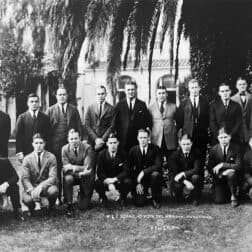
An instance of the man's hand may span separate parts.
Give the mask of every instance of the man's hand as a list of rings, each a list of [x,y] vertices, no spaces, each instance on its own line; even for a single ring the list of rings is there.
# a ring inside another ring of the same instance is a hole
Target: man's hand
[[[104,184],[110,185],[108,184],[114,184],[117,180],[117,178],[115,177],[113,178],[107,178],[104,180]]]
[[[5,182],[1,184],[0,187],[0,194],[5,194],[9,186],[8,182]]]
[[[174,179],[177,183],[178,182],[183,178],[185,177],[185,173],[183,172],[181,172],[177,174]]]
[[[110,191],[116,191],[116,189],[114,185],[114,183],[113,185],[112,183],[108,185],[109,192]]]
[[[137,181],[140,185],[142,179],[144,176],[144,172],[142,171],[138,174]]]
[[[95,141],[95,150],[97,150],[101,148],[101,146],[102,148],[105,143],[103,139],[101,138],[96,138]]]
[[[219,163],[221,164],[216,165],[213,169],[214,174],[218,175],[220,171],[220,170],[223,166],[223,163]]]
[[[73,171],[74,170],[72,165],[68,164],[69,165],[65,165],[63,168],[63,173],[68,173],[66,172]]]
[[[231,173],[234,173],[236,171],[233,169],[229,169],[225,170],[222,174],[224,176],[226,176]]]
[[[91,169],[87,169],[83,171],[78,173],[79,175],[79,177],[83,177],[90,174],[91,173]]]
[[[40,186],[38,186],[31,192],[31,196],[34,201],[39,201],[40,199],[40,195],[41,193],[43,188],[39,185]]]
[[[16,156],[19,162],[22,163],[24,158],[23,152],[20,152],[16,154]]]
[[[190,191],[194,189],[194,185],[189,181],[185,179],[183,182],[186,188]]]
[[[142,184],[137,184],[136,189],[136,193],[140,195],[143,195],[144,193],[144,189]]]

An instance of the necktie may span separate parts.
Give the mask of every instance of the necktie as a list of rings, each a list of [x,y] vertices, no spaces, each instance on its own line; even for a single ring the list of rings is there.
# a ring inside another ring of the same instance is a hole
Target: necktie
[[[62,113],[65,114],[64,104],[62,104]]]
[[[38,167],[40,171],[41,169],[41,153],[39,151],[38,156]]]
[[[74,152],[77,158],[78,154],[77,147],[75,147],[74,150]]]
[[[99,110],[99,119],[101,117],[102,113],[102,103],[100,103]]]
[[[196,98],[194,97],[193,104],[195,111],[197,107],[196,104]]]
[[[228,104],[227,100],[226,102],[225,100],[225,105],[224,105],[226,110],[227,110]]]
[[[226,160],[227,152],[226,145],[223,150],[223,158],[225,162]]]
[[[130,99],[130,108],[129,109],[131,114],[132,112],[132,108],[133,110],[132,105],[132,101]]]
[[[160,113],[163,114],[164,110],[164,101],[162,101],[160,107]]]
[[[246,102],[246,97],[244,92],[244,94],[242,93],[241,92],[240,96],[243,108],[245,106]]]
[[[144,159],[146,155],[146,153],[145,148],[143,148],[143,150],[142,155]]]
[[[186,151],[185,156],[186,160],[187,160],[189,155]]]
[[[33,119],[36,120],[36,112],[34,110],[33,115]]]

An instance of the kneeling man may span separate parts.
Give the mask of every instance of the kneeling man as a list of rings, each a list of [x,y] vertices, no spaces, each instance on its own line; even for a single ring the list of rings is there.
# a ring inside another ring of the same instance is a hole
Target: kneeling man
[[[161,174],[162,160],[160,151],[159,147],[153,144],[149,143],[150,139],[150,134],[149,130],[145,129],[139,129],[137,140],[138,138],[139,145],[132,147],[129,153],[130,173],[129,173],[132,180],[132,194],[135,200],[135,204],[138,206],[143,206],[146,201],[146,197],[148,193],[148,188],[151,188],[152,198],[152,204],[154,208],[160,208],[160,206],[162,195],[162,183]]]
[[[95,170],[94,167],[94,153],[90,145],[85,142],[82,142],[79,132],[74,130],[75,129],[70,129],[68,133],[68,144],[62,147],[62,153],[63,175],[63,182],[65,195],[66,199],[65,200],[68,206],[67,209],[67,217],[74,217],[73,198],[73,185],[79,185],[80,189],[80,199],[79,206],[80,210],[86,210],[90,203],[94,185]]]
[[[238,205],[237,197],[238,175],[240,171],[241,167],[241,161],[240,152],[238,146],[234,145],[235,144],[230,143],[231,139],[231,135],[223,128],[221,128],[218,133],[218,139],[219,143],[211,148],[209,155],[208,170],[213,176],[213,195],[215,203],[223,203],[231,196],[231,204],[234,208]]]
[[[189,198],[193,199],[193,205],[198,205],[200,196],[200,192],[201,188],[200,186],[201,178],[199,174],[203,174],[200,171],[200,159],[195,150],[192,149],[192,140],[187,134],[183,134],[179,141],[180,148],[170,156],[169,165],[171,173],[170,179],[171,189],[177,199],[181,199],[183,196]]]
[[[99,195],[102,201],[103,207],[108,207],[108,200],[105,194],[106,191],[116,192],[120,194],[118,202],[121,208],[126,205],[126,199],[129,192],[131,188],[131,181],[128,177],[128,164],[126,152],[118,148],[119,142],[117,136],[113,133],[111,133],[108,138],[107,143],[107,149],[105,149],[99,153],[97,165],[97,173],[98,179],[95,183],[95,188]]]
[[[42,197],[47,197],[49,204],[49,215],[56,213],[55,212],[55,203],[58,193],[57,167],[56,157],[51,153],[44,150],[45,142],[39,133],[38,133],[33,136],[33,140],[32,144],[34,151],[26,156],[25,157],[23,162],[22,177],[22,182],[24,189],[23,198],[23,202],[29,209],[30,215],[33,215],[35,210],[35,202],[40,202]]]

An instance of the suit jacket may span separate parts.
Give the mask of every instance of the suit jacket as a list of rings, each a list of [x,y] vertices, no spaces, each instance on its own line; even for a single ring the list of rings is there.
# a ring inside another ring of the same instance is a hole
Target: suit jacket
[[[240,105],[242,112],[242,129],[240,132],[240,136],[241,142],[248,142],[249,140],[252,136],[252,95],[247,92],[246,93],[246,102],[244,106],[243,106],[240,95],[237,93],[233,96],[230,98],[234,101]]]
[[[120,146],[125,149],[128,150],[132,147],[138,144],[137,140],[137,136],[138,130],[142,128],[151,127],[151,120],[150,115],[144,102],[138,99],[135,100],[135,103],[132,114],[130,115],[129,107],[128,106],[127,101],[128,100],[124,99],[118,103],[115,108],[115,117],[113,123],[113,128],[117,133],[120,142]]]
[[[122,150],[118,150],[115,157],[112,159],[107,149],[105,149],[100,152],[98,156],[97,167],[97,175],[99,180],[103,181],[107,178],[110,178],[117,177],[119,181],[122,181],[128,174],[128,162],[126,153]]]
[[[130,177],[132,177],[133,181],[136,181],[138,176],[141,171],[143,171],[145,175],[149,175],[150,174],[154,171],[158,171],[161,175],[162,173],[162,160],[159,147],[153,144],[149,144],[148,147],[145,159],[143,159],[141,151],[139,145],[132,147],[129,153],[129,173]]]
[[[56,157],[51,153],[47,151],[44,151],[41,162],[41,170],[39,170],[37,157],[34,151],[26,156],[25,157],[23,161],[22,174],[22,183],[25,191],[29,190],[31,187],[31,189],[39,185],[41,185],[43,189],[43,190],[47,190],[47,188],[53,185],[57,185],[58,180],[57,177],[57,166]]]
[[[63,166],[69,164],[83,166],[87,167],[87,169],[91,169],[91,173],[94,178],[95,171],[94,162],[94,153],[91,146],[85,142],[84,141],[79,145],[78,154],[77,156],[76,156],[73,149],[71,148],[70,144],[67,144],[62,147],[62,162]]]
[[[199,157],[196,151],[192,149],[189,154],[188,158],[186,159],[181,149],[179,149],[173,153],[172,154],[169,159],[168,161],[170,176],[171,181],[173,181],[175,176],[179,173],[181,172],[185,172],[185,176],[187,177],[191,177],[193,175],[200,175],[203,173],[200,171],[199,158]]]
[[[221,144],[217,144],[212,147],[211,148],[209,153],[208,170],[210,174],[213,174],[213,168],[217,165],[221,163],[224,163],[222,170],[231,169],[238,171],[241,169],[241,160],[240,151],[238,146],[234,144],[230,144],[230,145],[227,151],[226,160],[224,160],[224,155],[220,145]]]
[[[114,107],[108,103],[106,102],[105,102],[101,117],[99,118],[98,106],[97,103],[95,103],[91,105],[87,108],[87,111],[85,117],[85,126],[88,136],[88,143],[92,145],[93,147],[95,144],[95,139],[97,138],[101,138],[105,141],[106,141],[109,134],[111,133],[112,129],[112,123],[114,115]]]
[[[26,110],[26,112],[20,115],[19,116],[17,120],[16,127],[16,152],[23,152],[24,156],[32,152],[33,150],[32,142],[32,138],[35,133],[40,133],[46,142],[46,149],[49,149],[50,143],[51,131],[51,127],[49,117],[43,113],[39,111],[36,120],[34,121],[30,112]]]
[[[0,112],[0,137],[1,141],[0,142],[0,157],[8,157],[8,142],[10,135],[11,128],[11,124],[9,115],[1,111]]]
[[[251,177],[252,175],[252,149],[249,149],[244,155],[243,160],[243,164],[244,172],[245,176],[249,174]]]
[[[199,96],[199,101],[197,109],[197,119],[195,122],[193,115],[193,106],[190,98],[189,97],[183,102],[181,104],[178,110],[178,124],[179,124],[178,128],[181,128],[184,134],[185,133],[189,135],[189,136],[193,137],[193,141],[198,147],[203,145],[203,146],[207,144],[209,140],[208,134],[209,122],[209,105],[208,101],[205,97]]]
[[[240,105],[235,102],[231,100],[230,101],[227,110],[225,108],[223,103],[221,99],[220,98],[211,104],[209,113],[210,115],[210,128],[213,139],[213,143],[217,143],[218,130],[223,127],[227,130],[227,132],[231,134],[232,138],[232,141],[237,142],[239,142],[240,138],[240,132],[242,121],[242,114],[241,110]]]
[[[16,171],[10,162],[8,158],[0,158],[0,185],[5,182],[8,182],[10,186],[17,183],[19,179],[19,178]]]
[[[161,147],[163,136],[168,150],[172,150],[177,148],[177,139],[176,118],[176,105],[171,103],[166,103],[164,107],[164,111],[162,115],[159,108],[157,101],[149,106],[149,111],[152,118],[152,124],[151,141],[152,143]]]
[[[76,107],[71,104],[68,103],[67,106],[66,112],[67,116],[67,120],[68,130],[72,129],[73,128],[79,132],[81,137],[82,137],[83,132],[82,131],[82,125],[79,113]],[[48,108],[48,109],[46,113],[49,116],[52,129],[52,136],[57,138],[61,138],[63,136],[55,136],[54,131],[56,126],[57,126],[59,119],[60,112],[60,108],[58,104],[55,104]]]

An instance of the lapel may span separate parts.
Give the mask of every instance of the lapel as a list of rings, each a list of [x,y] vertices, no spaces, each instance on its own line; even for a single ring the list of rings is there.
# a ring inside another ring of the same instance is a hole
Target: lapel
[[[109,108],[109,106],[105,100],[104,106],[100,119],[101,121],[101,119],[107,112]]]
[[[131,120],[133,120],[135,116],[137,109],[138,111],[139,102],[137,98],[136,98],[133,110],[131,116]]]
[[[41,174],[40,173],[38,166],[37,158],[35,152],[33,152],[31,157],[31,161],[34,168],[37,174]]]
[[[154,110],[156,111],[157,115],[159,115],[160,118],[164,117],[164,115],[166,112],[166,105],[165,107],[163,115],[161,114],[157,100],[154,104]]]
[[[42,174],[46,167],[48,158],[48,152],[44,151],[44,153],[41,160],[41,165],[40,176]]]
[[[217,146],[217,152],[221,161],[223,161],[224,155],[221,147],[219,143]]]
[[[59,104],[55,104],[54,107],[53,111],[55,112],[53,113],[54,115],[55,122],[58,123],[59,120],[60,110]]]
[[[95,102],[92,107],[93,107],[92,110],[94,113],[97,120],[99,120],[98,106],[97,102],[96,104]]]
[[[69,126],[71,117],[72,113],[72,109],[71,106],[67,103],[66,109],[67,119],[67,123]]]

